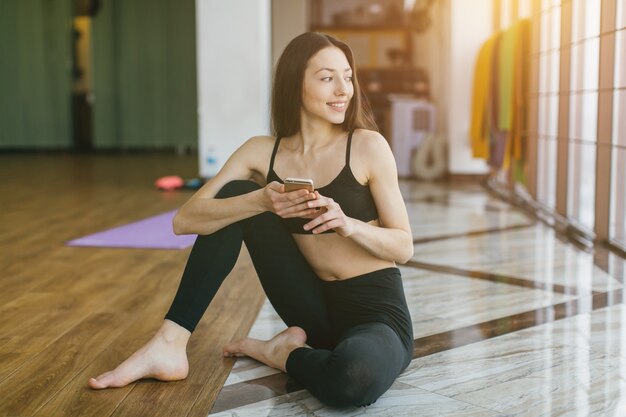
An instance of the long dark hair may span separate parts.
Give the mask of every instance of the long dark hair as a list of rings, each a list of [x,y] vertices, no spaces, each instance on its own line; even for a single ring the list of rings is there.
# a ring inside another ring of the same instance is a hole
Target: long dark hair
[[[304,73],[309,59],[322,49],[331,46],[337,47],[345,54],[353,73],[352,81],[354,89],[354,93],[346,113],[346,117],[342,125],[343,130],[350,131],[356,128],[363,128],[378,131],[369,103],[362,92],[359,85],[352,51],[347,44],[327,34],[314,32],[306,32],[293,39],[287,46],[279,58],[275,72],[272,99],[272,132],[277,137],[289,137],[300,131],[300,115],[302,103]]]

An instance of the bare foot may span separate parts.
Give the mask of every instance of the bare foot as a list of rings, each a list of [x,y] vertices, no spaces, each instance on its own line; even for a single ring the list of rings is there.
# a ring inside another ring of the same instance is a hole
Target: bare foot
[[[186,345],[191,333],[177,324],[166,319],[163,325],[150,341],[116,368],[97,377],[89,379],[88,385],[94,389],[102,389],[112,387],[122,387],[141,378],[154,378],[164,381],[173,381],[187,378],[188,372],[188,362],[186,352]]]
[[[224,356],[249,356],[273,368],[286,372],[286,362],[290,353],[297,348],[305,346],[307,336],[305,332],[302,328],[293,326],[287,329],[273,337],[271,340],[266,341],[250,338],[245,338],[224,346],[223,351]]]

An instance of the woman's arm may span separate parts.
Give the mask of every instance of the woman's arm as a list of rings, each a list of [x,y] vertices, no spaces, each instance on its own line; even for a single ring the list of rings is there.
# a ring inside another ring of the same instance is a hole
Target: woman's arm
[[[212,196],[198,197],[195,196],[182,206],[176,215],[173,221],[173,225],[174,233],[178,235],[185,234],[194,234],[207,235],[219,230],[228,225],[263,212],[261,201],[261,189],[244,195],[223,199],[216,199]]]
[[[380,227],[368,224],[359,220],[345,216],[338,204],[329,198],[321,196],[307,204],[311,207],[326,207],[328,211],[308,223],[305,228],[317,234],[329,229],[334,229],[338,234],[352,239],[361,246],[379,258],[405,264],[413,255],[413,241],[407,211],[398,185],[397,170],[394,157],[385,139],[379,133],[368,131],[364,131],[359,140],[363,141],[363,149],[357,156],[364,159],[364,166],[369,166],[368,180],[370,189],[376,205],[379,216]]]
[[[270,157],[265,158],[267,153],[268,137],[254,137],[242,145],[228,160],[216,176],[211,179],[202,187],[180,208],[173,221],[174,234],[210,234],[240,220],[245,219],[266,211],[271,211],[283,217],[297,217],[311,214],[315,209],[308,209],[305,202],[316,197],[311,193],[301,190],[283,194],[283,185],[277,182],[273,182],[258,190],[239,196],[221,199],[214,198],[221,188],[229,182],[235,180],[250,179],[255,171],[260,171],[258,167],[265,166]]]
[[[414,253],[413,248],[413,242],[411,233],[401,229],[397,229],[387,228],[383,226],[380,227],[363,222],[359,220],[350,218],[350,221],[355,222],[354,232],[349,237],[378,258],[403,264],[409,261],[412,257]]]

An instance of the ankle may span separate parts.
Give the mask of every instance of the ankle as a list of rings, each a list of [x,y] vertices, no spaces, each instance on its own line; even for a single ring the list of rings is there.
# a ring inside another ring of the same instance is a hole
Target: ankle
[[[169,320],[165,320],[156,335],[163,341],[168,344],[173,345],[182,345],[186,346],[191,334],[188,330],[181,326],[176,323]]]
[[[287,353],[285,354],[288,356],[295,350],[299,348],[304,347],[304,345],[294,343],[290,343],[284,346],[283,347],[283,351]]]

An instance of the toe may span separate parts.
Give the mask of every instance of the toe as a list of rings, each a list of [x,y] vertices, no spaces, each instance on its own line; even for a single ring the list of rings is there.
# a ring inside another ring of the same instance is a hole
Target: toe
[[[240,353],[238,349],[235,349],[231,347],[227,348],[224,348],[223,352],[223,356],[226,357],[234,357],[239,355]]]
[[[240,340],[239,340],[224,346],[223,349],[223,353],[225,357],[239,357],[246,356],[246,349],[247,343],[249,339],[245,338]]]
[[[116,385],[116,380],[114,372],[108,372],[94,379],[95,384],[94,384],[96,389],[100,389],[119,386],[121,385],[117,384]]]
[[[223,350],[223,351],[225,354],[229,354],[231,355],[239,351],[239,341],[235,342],[224,345]]]
[[[88,382],[88,385],[93,389],[102,389],[107,387],[105,386],[104,386],[100,380],[100,377],[96,378],[90,378]]]

